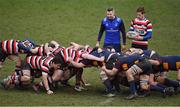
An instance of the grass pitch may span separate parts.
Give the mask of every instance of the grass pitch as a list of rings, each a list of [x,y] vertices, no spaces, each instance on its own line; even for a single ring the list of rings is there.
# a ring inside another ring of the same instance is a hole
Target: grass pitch
[[[147,16],[152,22],[153,26],[153,38],[149,41],[150,45],[150,49],[156,50],[158,52],[162,55],[180,55],[180,27],[180,12],[180,1],[178,0],[0,0],[0,40],[7,39],[18,39],[31,38],[37,42],[38,44],[42,44],[51,40],[55,40],[59,42],[62,46],[67,46],[70,41],[73,41],[82,44],[88,44],[94,47],[96,42],[101,20],[104,18],[106,8],[110,6],[114,7],[116,10],[116,15],[121,17],[124,21],[126,29],[127,31],[129,28],[130,22],[135,16],[136,8],[140,6],[144,6],[146,10]],[[160,93],[153,92],[149,97],[143,99],[139,98],[135,100],[128,101],[123,99],[128,93],[128,89],[123,89],[123,91],[114,98],[107,98],[103,96],[101,92],[104,90],[104,86],[101,83],[99,76],[99,70],[95,68],[84,69],[84,76],[87,81],[93,85],[86,90],[88,91],[78,92],[74,91],[72,87],[63,87],[61,86],[56,90],[54,95],[48,96],[45,92],[41,92],[41,94],[37,95],[30,89],[28,90],[23,90],[11,89],[7,91],[3,90],[0,86],[0,106],[35,106],[39,105],[58,106],[62,105],[63,106],[67,105],[70,106],[101,106],[105,105],[110,106],[116,106],[120,105],[129,106],[145,106],[149,105],[172,106],[180,106],[180,95],[175,95],[169,98],[162,98]],[[5,67],[0,70],[0,79],[1,79],[12,73],[14,67],[14,63],[6,59]],[[168,76],[175,79],[175,72],[171,72]],[[127,47],[131,46],[129,39],[127,42]],[[74,86],[74,78],[69,82]]]

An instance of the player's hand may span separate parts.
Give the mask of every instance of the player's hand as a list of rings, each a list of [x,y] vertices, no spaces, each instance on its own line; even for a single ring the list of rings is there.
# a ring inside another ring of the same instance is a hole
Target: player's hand
[[[102,63],[104,61],[104,57],[101,57],[100,60]]]
[[[78,44],[74,42],[70,42],[70,46],[71,45],[75,47],[78,47]]]
[[[68,61],[71,63],[73,60],[71,57],[68,57]]]
[[[143,40],[143,37],[139,36],[137,36],[133,39],[136,40]]]
[[[47,90],[47,94],[49,95],[53,94],[53,91],[49,90]]]

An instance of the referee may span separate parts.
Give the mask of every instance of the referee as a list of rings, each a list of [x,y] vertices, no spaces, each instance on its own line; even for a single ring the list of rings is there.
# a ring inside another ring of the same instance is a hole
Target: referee
[[[113,47],[116,51],[117,52],[121,52],[121,41],[120,32],[122,33],[122,37],[123,41],[122,50],[125,49],[126,45],[126,38],[125,27],[122,19],[116,16],[115,17],[115,12],[114,8],[111,7],[107,9],[107,16],[102,20],[99,32],[97,41],[96,46],[97,47],[99,47],[101,38],[102,38],[103,33],[105,30],[105,35],[103,48],[109,47],[109,46]]]

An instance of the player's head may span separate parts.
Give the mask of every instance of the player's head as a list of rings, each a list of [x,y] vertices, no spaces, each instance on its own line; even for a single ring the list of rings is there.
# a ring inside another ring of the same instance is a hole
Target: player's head
[[[115,11],[114,8],[110,7],[108,9],[107,7],[107,12],[106,12],[108,19],[114,19],[115,15]]]
[[[50,44],[49,42],[48,47],[55,48],[55,45],[51,43]]]
[[[136,10],[137,14],[137,18],[142,19],[144,19],[145,15],[144,17],[145,11],[144,7],[140,7]]]
[[[21,43],[25,45],[27,47],[32,48],[36,45],[34,41],[30,39],[26,39],[21,42]]]
[[[35,43],[33,40],[29,39],[25,39],[25,40],[19,42],[18,45],[19,48],[21,53],[28,53],[32,47],[33,48],[34,48],[36,44]]]
[[[54,69],[58,69],[66,67],[67,65],[64,60],[63,57],[59,56],[61,55],[57,55],[53,58],[52,62],[52,66]]]
[[[49,42],[48,47],[49,51],[51,52],[55,49],[55,45],[50,43]]]

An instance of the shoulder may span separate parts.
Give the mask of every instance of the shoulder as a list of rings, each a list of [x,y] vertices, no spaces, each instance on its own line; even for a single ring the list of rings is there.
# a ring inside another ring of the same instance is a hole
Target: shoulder
[[[131,21],[135,22],[139,22],[140,20],[137,18],[135,18]]]
[[[106,16],[105,18],[102,19],[102,22],[106,22],[108,20]]]
[[[121,18],[116,16],[116,21],[119,22],[119,23],[123,21]]]
[[[101,24],[103,24],[107,23],[107,19],[108,21],[107,17],[106,17],[102,19]]]

